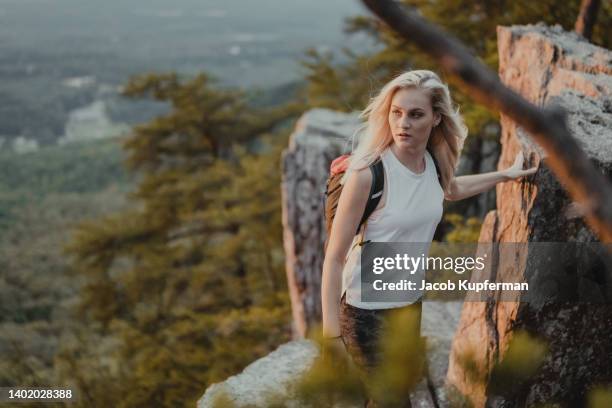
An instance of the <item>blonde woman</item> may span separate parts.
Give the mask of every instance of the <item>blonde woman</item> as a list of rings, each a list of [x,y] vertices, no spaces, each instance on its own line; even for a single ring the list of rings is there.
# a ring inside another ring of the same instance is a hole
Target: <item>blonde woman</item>
[[[360,246],[355,244],[361,239],[377,242],[408,242],[431,243],[435,229],[442,217],[442,200],[460,200],[488,190],[498,183],[533,174],[537,169],[522,170],[523,157],[520,153],[511,167],[501,171],[456,177],[454,173],[467,133],[462,117],[454,107],[448,88],[433,71],[415,70],[403,73],[388,82],[370,102],[360,116],[364,121],[358,146],[354,152],[343,180],[343,187],[331,229],[323,267],[322,292],[323,334],[337,347],[348,352],[357,367],[369,374],[380,360],[376,352],[383,319],[389,310],[397,308],[410,308],[421,313],[421,298],[400,303],[362,302],[360,290]],[[360,233],[356,235],[369,195],[372,179],[369,165],[381,159],[384,169],[384,188],[381,200]],[[376,406],[375,400],[369,399],[365,406]],[[414,337],[420,337],[420,330]],[[411,406],[408,400],[404,406]]]

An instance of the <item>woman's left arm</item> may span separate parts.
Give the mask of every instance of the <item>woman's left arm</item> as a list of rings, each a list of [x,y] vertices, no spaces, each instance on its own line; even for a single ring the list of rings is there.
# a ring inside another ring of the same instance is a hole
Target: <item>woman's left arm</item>
[[[446,194],[444,199],[454,201],[464,199],[488,190],[500,182],[512,180],[533,174],[537,171],[537,166],[526,170],[522,170],[524,159],[522,152],[518,152],[513,165],[503,170],[479,174],[460,176],[453,179],[450,189],[450,193]]]

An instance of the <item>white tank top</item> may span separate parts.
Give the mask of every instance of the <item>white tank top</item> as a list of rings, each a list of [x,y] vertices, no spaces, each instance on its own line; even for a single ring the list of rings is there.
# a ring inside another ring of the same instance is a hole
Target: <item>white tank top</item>
[[[367,221],[364,239],[374,242],[423,243],[424,256],[428,256],[429,248],[437,226],[442,217],[444,194],[438,180],[434,162],[429,152],[425,150],[425,170],[417,175],[401,163],[389,147],[381,155],[385,176],[386,201],[384,207],[374,211]],[[341,297],[346,291],[346,303],[362,309],[387,309],[412,304],[423,295],[414,291],[407,292],[407,302],[361,302],[361,246],[355,245],[360,239],[359,235],[354,238],[342,272],[342,288]]]

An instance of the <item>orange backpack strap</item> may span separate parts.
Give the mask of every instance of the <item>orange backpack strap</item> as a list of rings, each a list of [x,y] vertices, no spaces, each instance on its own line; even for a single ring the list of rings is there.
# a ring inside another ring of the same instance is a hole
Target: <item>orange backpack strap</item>
[[[340,156],[333,160],[330,166],[330,175],[333,176],[340,173],[344,173],[347,169],[349,165],[350,161],[349,159],[350,155],[346,154],[341,156]]]

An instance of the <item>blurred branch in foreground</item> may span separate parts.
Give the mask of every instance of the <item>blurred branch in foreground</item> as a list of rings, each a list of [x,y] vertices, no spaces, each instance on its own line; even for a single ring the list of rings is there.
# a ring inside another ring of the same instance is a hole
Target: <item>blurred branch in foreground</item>
[[[588,40],[591,40],[592,32],[596,21],[599,8],[600,4],[600,0],[582,0],[580,11],[575,24],[575,31],[582,36]]]
[[[412,13],[408,14],[393,1],[387,0],[362,0],[366,6],[400,35],[414,43],[420,48],[434,57],[442,67],[454,76],[459,78],[462,86],[479,102],[488,107],[501,111],[527,130],[539,145],[543,147],[550,159],[549,166],[573,198],[586,208],[586,220],[603,242],[612,242],[612,188],[602,174],[596,170],[570,133],[565,121],[565,111],[559,107],[539,108],[501,83],[498,76],[475,59],[462,43]]]

